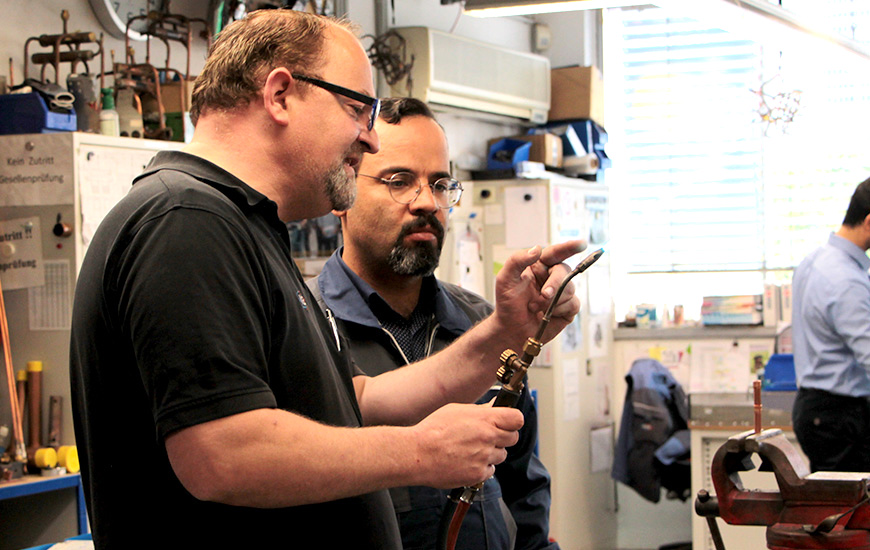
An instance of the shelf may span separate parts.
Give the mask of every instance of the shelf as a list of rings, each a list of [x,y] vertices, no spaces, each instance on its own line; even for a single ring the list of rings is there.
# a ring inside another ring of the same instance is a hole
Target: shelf
[[[760,338],[775,338],[778,330],[774,327],[754,326],[685,326],[679,327],[646,329],[632,328],[618,328],[614,330],[613,337],[615,341],[626,340],[688,340],[711,339]]]
[[[81,475],[77,473],[63,475],[56,477],[45,477],[29,475],[6,482],[0,483],[0,500],[4,500],[70,489],[75,490],[76,496],[76,502],[78,534],[88,533],[88,523],[86,505],[83,491]]]

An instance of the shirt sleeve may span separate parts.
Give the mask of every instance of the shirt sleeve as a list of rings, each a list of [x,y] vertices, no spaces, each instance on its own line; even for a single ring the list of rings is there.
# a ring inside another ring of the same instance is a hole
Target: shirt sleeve
[[[830,302],[830,310],[829,321],[836,332],[842,337],[844,344],[851,349],[856,361],[866,370],[870,372],[870,287],[857,281],[850,281],[839,289],[837,298]]]
[[[220,215],[199,208],[175,208],[141,225],[120,253],[114,278],[119,306],[118,315],[124,332],[129,335],[159,433],[163,437],[177,429],[254,409],[277,406],[267,383],[268,284],[262,271],[256,268],[262,261],[249,235],[238,226]]]

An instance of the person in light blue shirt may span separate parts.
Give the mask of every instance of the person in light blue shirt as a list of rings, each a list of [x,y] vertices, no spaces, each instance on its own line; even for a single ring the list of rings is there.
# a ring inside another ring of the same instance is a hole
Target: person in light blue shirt
[[[852,197],[841,227],[829,237],[828,242],[806,257],[795,271],[793,279],[793,340],[796,377],[799,388],[792,414],[794,430],[803,451],[809,459],[811,471],[845,471],[870,472],[870,307],[870,258],[865,254],[870,247],[870,178],[858,185]]]

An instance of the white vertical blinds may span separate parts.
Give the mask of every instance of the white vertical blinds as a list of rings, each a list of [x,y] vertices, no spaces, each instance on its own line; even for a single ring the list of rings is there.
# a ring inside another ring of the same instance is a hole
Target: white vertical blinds
[[[713,22],[692,20],[660,8],[622,10],[617,16],[622,24],[608,27],[620,35],[607,43],[621,43],[620,83],[607,101],[618,101],[623,115],[609,141],[620,140],[620,178],[613,185],[623,207],[614,213],[614,223],[631,225],[630,238],[620,243],[629,273],[766,270],[792,267],[839,225],[854,186],[870,176],[870,96],[870,62],[862,66],[839,66],[834,59],[809,60],[803,50],[776,49],[718,29]],[[844,0],[837,2],[802,2],[815,11],[826,10],[825,15],[860,39],[859,29],[870,29],[870,8]],[[763,122],[759,114],[762,82],[768,104],[776,106],[776,93],[799,91],[800,106],[794,121],[786,126]]]

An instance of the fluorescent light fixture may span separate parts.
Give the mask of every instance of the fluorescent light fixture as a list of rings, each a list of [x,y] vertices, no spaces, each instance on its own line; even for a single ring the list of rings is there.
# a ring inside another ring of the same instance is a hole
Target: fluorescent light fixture
[[[650,4],[650,1],[636,0],[500,0],[465,0],[464,9],[466,14],[477,17],[496,17],[550,13],[585,10],[642,5]]]
[[[808,56],[807,61],[813,60],[822,63],[829,63],[832,58],[828,57],[848,53],[856,55],[865,61],[870,58],[870,51],[862,44],[833,33],[805,14],[797,14],[765,0],[650,0],[656,5],[700,21],[710,21],[726,31],[742,35],[752,40],[766,43],[771,46],[785,47],[803,51]]]
[[[817,21],[810,20],[808,16],[795,14],[768,0],[465,0],[464,9],[466,14],[478,17],[499,17],[609,8],[654,5],[665,8],[700,21],[712,21],[728,32],[741,32],[752,39],[777,43],[781,46],[788,44],[804,43],[808,47],[818,46],[815,55],[834,55],[838,52],[850,52],[865,60],[870,59],[870,50],[859,43],[820,28]]]

